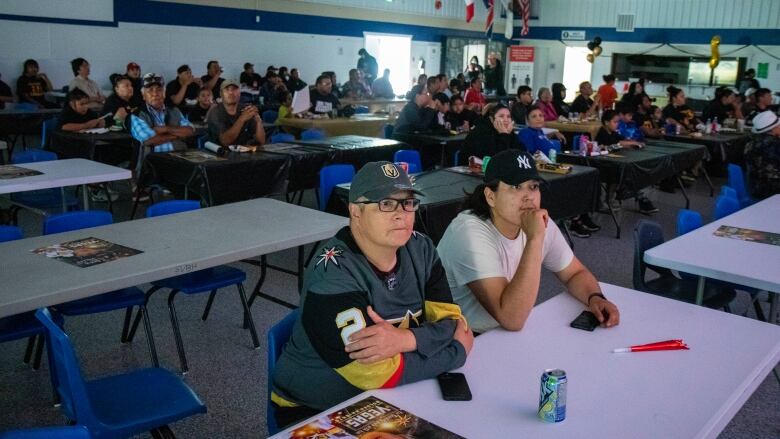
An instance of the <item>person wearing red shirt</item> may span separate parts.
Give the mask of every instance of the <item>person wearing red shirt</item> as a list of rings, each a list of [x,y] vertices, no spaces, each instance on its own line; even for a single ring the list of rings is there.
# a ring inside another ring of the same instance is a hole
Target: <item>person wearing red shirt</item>
[[[480,114],[487,102],[485,97],[482,93],[482,84],[480,79],[474,79],[465,93],[464,98],[464,102],[467,108]]]
[[[617,99],[617,92],[614,87],[615,81],[615,76],[611,74],[603,75],[604,84],[599,87],[597,94],[600,107],[602,110],[613,109],[614,103]]]

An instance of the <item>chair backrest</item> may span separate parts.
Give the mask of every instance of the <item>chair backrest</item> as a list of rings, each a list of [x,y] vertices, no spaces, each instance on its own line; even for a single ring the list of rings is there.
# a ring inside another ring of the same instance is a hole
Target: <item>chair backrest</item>
[[[648,266],[643,259],[645,251],[664,243],[663,230],[659,223],[641,218],[637,223],[634,229],[634,250],[633,273],[633,286],[635,290],[646,291],[644,278],[646,270]],[[655,267],[651,267],[655,272],[662,272]]]
[[[422,171],[422,167],[420,155],[419,151],[413,150],[399,150],[395,152],[393,160],[395,162],[407,162],[409,165],[409,173],[417,173]]]
[[[720,195],[716,198],[714,214],[714,219],[717,220],[736,212],[740,210],[740,204],[738,200],[734,198]]]
[[[301,140],[322,140],[327,137],[325,133],[321,130],[312,128],[306,130],[301,133]]]
[[[54,132],[59,122],[59,117],[55,116],[48,119],[44,120],[42,124],[41,143],[41,149],[47,149],[49,146],[50,135]]]
[[[369,108],[366,106],[358,105],[360,106],[355,106],[355,114],[365,114],[369,113]]]
[[[354,166],[350,164],[335,164],[333,165],[325,166],[320,171],[320,180],[319,197],[318,201],[320,210],[325,211],[328,201],[335,186],[342,183],[352,182],[355,172]]]
[[[16,240],[23,238],[22,230],[18,227],[14,226],[10,226],[0,225],[0,242],[4,242]]]
[[[728,186],[732,188],[736,191],[738,200],[742,200],[749,197],[746,190],[744,176],[741,167],[735,164],[728,164]]]
[[[0,439],[90,439],[91,436],[86,426],[80,425],[64,426],[22,430],[8,431],[0,434]]]
[[[295,141],[295,139],[294,135],[287,133],[278,133],[271,136],[271,143],[287,142],[291,142]]]
[[[26,150],[14,152],[11,159],[11,164],[18,164],[38,162],[51,161],[57,160],[57,155],[56,153],[39,149],[28,149]]]
[[[394,129],[394,125],[389,124],[385,124],[383,128],[384,137],[388,139],[391,139],[393,135]]]
[[[736,199],[739,199],[737,193],[732,187],[725,185],[721,187],[721,190],[719,195],[729,197]]]
[[[68,337],[58,325],[54,322],[48,309],[43,308],[36,311],[36,316],[46,329],[47,333],[47,341],[49,348],[49,361],[54,364],[53,370],[56,376],[52,381],[61,403],[61,409],[67,418],[77,422],[82,425],[97,425],[95,417],[90,403],[81,371],[73,349]]]
[[[200,209],[201,206],[199,201],[189,200],[170,200],[159,202],[148,207],[146,213],[146,217],[153,217]]]
[[[108,211],[94,210],[89,211],[76,211],[63,213],[49,216],[45,218],[43,228],[43,234],[45,235],[70,231],[112,224],[113,222],[112,214]]]
[[[702,216],[699,212],[686,209],[680,209],[677,218],[677,235],[679,236],[685,234],[702,226],[703,222]]]
[[[268,398],[267,403],[267,421],[268,433],[272,435],[280,431],[275,419],[273,406],[270,399],[275,365],[283,350],[284,346],[292,334],[293,327],[300,313],[299,309],[295,309],[284,318],[273,326],[269,331],[267,337],[268,352],[267,353],[267,394]]]
[[[273,110],[267,110],[262,113],[262,119],[264,123],[271,123],[269,124],[275,123],[278,117],[278,112]]]

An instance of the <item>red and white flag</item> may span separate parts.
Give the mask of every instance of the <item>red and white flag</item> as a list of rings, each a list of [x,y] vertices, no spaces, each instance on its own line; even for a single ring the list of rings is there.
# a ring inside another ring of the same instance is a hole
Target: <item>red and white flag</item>
[[[516,13],[522,17],[523,26],[520,33],[522,37],[529,33],[530,4],[530,0],[516,0],[519,4],[519,9]]]
[[[465,1],[466,9],[466,20],[469,24],[474,17],[474,13],[475,9],[474,2],[476,0],[463,0]]]

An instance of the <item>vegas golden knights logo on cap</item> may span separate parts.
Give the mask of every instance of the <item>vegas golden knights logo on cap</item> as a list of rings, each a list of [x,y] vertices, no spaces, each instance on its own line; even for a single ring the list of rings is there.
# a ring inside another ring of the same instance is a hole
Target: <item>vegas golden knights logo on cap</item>
[[[391,163],[387,163],[387,164],[382,165],[382,171],[386,177],[391,178],[395,178],[399,177],[400,173],[395,165]]]

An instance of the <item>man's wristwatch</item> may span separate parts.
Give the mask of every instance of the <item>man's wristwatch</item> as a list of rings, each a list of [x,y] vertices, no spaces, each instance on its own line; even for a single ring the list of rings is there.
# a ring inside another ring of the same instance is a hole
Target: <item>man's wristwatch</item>
[[[599,293],[594,293],[589,295],[587,301],[587,305],[590,306],[590,303],[593,297],[600,297],[605,300],[607,300],[605,296],[602,293],[598,292]]]

